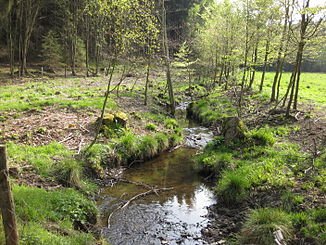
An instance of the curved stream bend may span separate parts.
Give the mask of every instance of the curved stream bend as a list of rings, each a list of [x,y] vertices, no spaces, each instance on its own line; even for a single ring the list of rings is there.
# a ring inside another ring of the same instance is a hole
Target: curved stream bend
[[[141,182],[160,188],[167,187],[175,187],[171,191],[160,193],[160,195],[150,195],[113,214],[110,228],[103,228],[102,233],[112,245],[119,244],[127,245],[170,244],[207,244],[201,238],[201,230],[206,227],[209,220],[206,218],[207,212],[207,207],[215,203],[214,195],[210,188],[204,183],[198,175],[191,162],[193,157],[197,150],[189,147],[183,147],[172,152],[164,153],[152,160],[127,170],[124,175],[124,178],[132,181]],[[101,193],[102,199],[98,202],[103,218],[103,226],[106,226],[107,217],[122,201],[121,199],[127,200],[136,195],[146,191],[142,187],[131,184],[124,183],[120,183],[112,188],[105,188]],[[188,146],[202,148],[213,136],[206,128],[198,127],[186,127],[185,132]]]

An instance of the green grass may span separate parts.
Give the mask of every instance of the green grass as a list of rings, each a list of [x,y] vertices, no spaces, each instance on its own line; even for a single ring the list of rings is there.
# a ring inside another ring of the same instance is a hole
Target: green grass
[[[299,102],[307,103],[307,102],[322,106],[326,106],[326,74],[322,73],[302,73],[301,78],[299,96]],[[266,74],[264,87],[262,92],[269,97],[271,92],[272,83],[274,78],[274,72],[267,72]],[[288,82],[290,79],[291,73],[283,73],[281,84],[281,99],[286,91]],[[255,80],[254,87],[257,91],[259,86],[261,77],[261,72],[258,72]]]
[[[272,208],[260,208],[252,211],[243,226],[240,234],[240,238],[241,244],[252,244],[269,245],[274,244],[274,237],[273,232],[280,230],[286,240],[293,238],[293,229],[290,216],[281,210]]]
[[[34,109],[42,109],[42,108],[55,105],[62,108],[86,108],[101,109],[104,100],[103,95],[105,89],[94,86],[90,87],[85,85],[85,81],[76,79],[66,79],[64,80],[48,80],[45,82],[36,81],[32,82],[28,82],[18,85],[14,85],[2,86],[0,92],[0,111],[24,111]],[[107,107],[109,109],[113,109],[117,107],[115,103],[112,99],[109,99]]]
[[[95,239],[91,233],[84,233],[77,230],[81,225],[94,224],[96,223],[97,210],[94,202],[90,201],[76,190],[70,189],[52,191],[48,191],[38,188],[13,185],[13,193],[15,201],[16,212],[19,230],[20,244],[28,245],[41,244],[48,245],[71,244],[75,245],[84,244],[95,244]],[[0,243],[4,244],[4,232],[0,225]],[[59,230],[67,232],[69,236],[60,233]],[[55,228],[50,229],[51,226]]]
[[[9,159],[13,164],[22,162],[32,166],[36,168],[38,173],[46,177],[50,176],[51,169],[56,162],[67,159],[71,158],[73,153],[69,150],[63,145],[56,142],[53,142],[48,145],[42,146],[38,146],[20,145],[12,143],[7,143]]]

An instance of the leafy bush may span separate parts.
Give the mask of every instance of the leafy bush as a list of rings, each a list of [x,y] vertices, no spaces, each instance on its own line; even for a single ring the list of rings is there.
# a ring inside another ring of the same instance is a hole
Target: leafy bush
[[[270,245],[275,243],[274,239],[273,232],[280,230],[286,240],[293,238],[293,229],[291,221],[289,215],[282,211],[278,209],[270,208],[261,208],[252,211],[244,224],[240,234],[240,238],[241,244],[249,244]]]

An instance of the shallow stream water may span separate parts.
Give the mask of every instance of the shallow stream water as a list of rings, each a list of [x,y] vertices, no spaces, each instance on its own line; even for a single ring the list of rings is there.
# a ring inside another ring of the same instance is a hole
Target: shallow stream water
[[[129,200],[132,196],[148,191],[142,187],[126,183],[120,183],[111,188],[103,188],[101,195],[101,200],[97,201],[101,211],[103,228],[102,233],[109,242],[114,245],[121,244],[125,245],[174,244],[207,244],[202,239],[201,230],[206,227],[209,221],[206,216],[208,212],[206,208],[216,202],[213,192],[210,187],[198,174],[193,166],[192,160],[194,156],[199,150],[195,148],[202,148],[213,137],[207,128],[191,126],[184,129],[186,137],[186,146],[170,152],[163,153],[153,160],[137,165],[125,171],[123,178],[136,182],[141,182],[160,188],[173,187],[173,190],[159,193],[159,195],[149,195],[132,203],[124,209],[114,212],[110,220],[110,227],[106,228],[108,217],[112,211],[116,209],[124,200]]]

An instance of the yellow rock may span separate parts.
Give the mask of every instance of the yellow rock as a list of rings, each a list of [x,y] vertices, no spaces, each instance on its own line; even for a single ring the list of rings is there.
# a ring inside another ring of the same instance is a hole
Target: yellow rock
[[[113,121],[115,116],[112,114],[106,114],[103,119],[110,121]]]
[[[115,114],[115,117],[118,118],[122,119],[122,120],[126,121],[128,118],[126,114],[127,113],[119,112]]]

